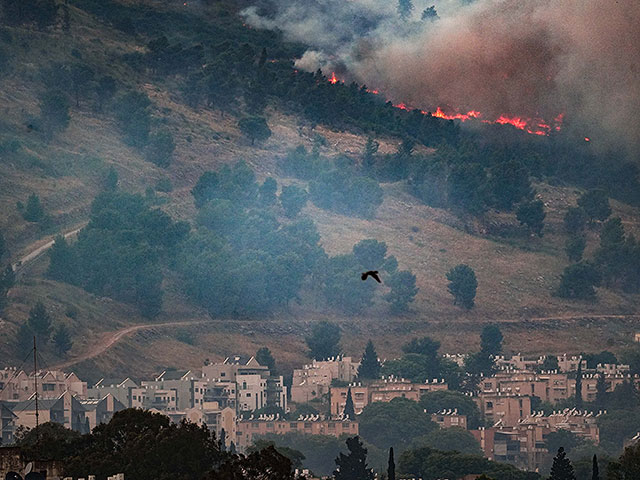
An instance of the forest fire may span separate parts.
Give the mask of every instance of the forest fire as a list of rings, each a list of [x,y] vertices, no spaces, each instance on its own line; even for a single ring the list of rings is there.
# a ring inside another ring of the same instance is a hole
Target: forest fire
[[[439,105],[434,112],[420,111],[424,115],[430,115],[434,117],[449,120],[457,120],[464,122],[471,120],[478,121],[487,124],[509,125],[533,135],[548,136],[553,130],[557,131],[561,130],[564,117],[563,112],[556,116],[553,122],[553,127],[541,118],[529,118],[502,114],[494,120],[487,119],[480,111],[475,110],[471,110],[465,113],[456,112],[446,113]],[[394,108],[407,111],[413,110],[406,103],[402,102],[396,104],[392,104]],[[334,71],[327,80],[333,85],[339,83],[339,79],[336,76]],[[378,96],[381,93],[376,89],[372,90],[366,89],[367,92]],[[590,141],[586,137],[585,141]]]

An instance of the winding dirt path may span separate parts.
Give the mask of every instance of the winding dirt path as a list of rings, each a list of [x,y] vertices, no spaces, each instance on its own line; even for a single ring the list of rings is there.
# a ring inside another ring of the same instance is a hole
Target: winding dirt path
[[[210,319],[205,320],[185,321],[181,322],[177,321],[173,322],[155,323],[136,325],[110,332],[103,333],[97,341],[93,344],[83,353],[73,358],[61,363],[52,366],[51,369],[56,370],[64,369],[82,362],[96,357],[106,352],[121,340],[126,337],[143,330],[147,330],[157,328],[161,328],[193,325],[207,323],[211,323]]]
[[[49,237],[46,243],[34,248],[27,253],[22,255],[15,264],[12,265],[13,269],[17,272],[22,269],[28,264],[37,259],[53,246],[55,242],[55,237],[60,234],[56,234],[55,236]],[[78,234],[83,227],[86,226],[87,222],[83,222],[69,231],[61,235],[66,239]],[[32,244],[34,245],[38,244],[41,240]]]

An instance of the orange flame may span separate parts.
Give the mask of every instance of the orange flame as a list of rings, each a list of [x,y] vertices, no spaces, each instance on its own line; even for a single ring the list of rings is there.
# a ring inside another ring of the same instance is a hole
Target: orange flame
[[[585,137],[584,139],[586,142],[590,142],[590,138],[589,137]]]
[[[561,130],[564,117],[564,113],[561,113],[554,118],[553,127],[541,118],[529,118],[517,116],[512,116],[504,114],[493,120],[486,119],[481,112],[475,110],[471,110],[465,113],[454,112],[452,113],[446,113],[439,105],[435,112],[431,113],[424,110],[420,110],[423,115],[430,115],[434,117],[449,120],[459,120],[463,122],[473,119],[481,121],[482,123],[491,124],[510,125],[518,129],[534,135],[543,136],[548,136],[553,130],[557,131]],[[396,104],[392,104],[394,108],[407,111],[412,109],[403,102]],[[333,71],[329,81],[329,83],[334,84],[340,82]],[[380,91],[367,89],[366,92],[378,95]],[[585,141],[590,142],[589,138],[585,136]]]
[[[481,113],[477,111],[470,111],[465,114],[460,113],[450,114],[446,114],[442,111],[441,107],[437,107],[436,112],[431,115],[438,118],[450,120],[458,120],[465,121],[471,118],[478,118],[483,117]]]

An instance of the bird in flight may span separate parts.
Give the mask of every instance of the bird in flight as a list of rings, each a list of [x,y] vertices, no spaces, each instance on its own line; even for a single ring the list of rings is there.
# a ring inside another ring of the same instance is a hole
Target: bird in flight
[[[368,271],[361,274],[361,279],[364,281],[370,276],[374,279],[379,283],[382,283],[378,273],[380,273],[377,271]]]

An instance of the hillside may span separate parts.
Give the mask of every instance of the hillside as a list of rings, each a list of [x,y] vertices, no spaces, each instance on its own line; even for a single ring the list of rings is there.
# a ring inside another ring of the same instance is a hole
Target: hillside
[[[487,233],[489,224],[517,224],[513,214],[489,212],[480,220],[445,209],[429,207],[410,194],[405,181],[383,182],[384,201],[371,220],[343,215],[308,204],[302,211],[316,222],[324,249],[331,255],[348,253],[357,241],[370,237],[386,243],[402,269],[413,270],[419,291],[408,313],[394,316],[379,297],[364,314],[345,315],[307,301],[263,318],[213,318],[184,295],[178,277],[169,271],[164,282],[165,296],[163,312],[150,322],[131,306],[46,277],[46,254],[21,268],[0,322],[3,333],[0,354],[1,364],[19,364],[24,356],[13,340],[33,304],[43,300],[55,320],[72,328],[74,345],[67,358],[57,355],[51,345],[42,349],[45,360],[52,366],[85,357],[71,368],[93,380],[103,373],[147,375],[167,367],[197,367],[206,358],[219,359],[232,352],[251,353],[266,344],[280,364],[288,369],[305,361],[304,336],[313,320],[328,318],[343,325],[343,350],[357,357],[371,336],[382,357],[397,355],[399,346],[414,336],[430,335],[442,342],[444,352],[464,352],[477,348],[479,331],[486,323],[500,323],[506,338],[506,351],[529,353],[549,353],[575,349],[620,351],[631,344],[640,311],[640,295],[604,288],[598,289],[598,302],[561,299],[552,295],[567,264],[563,215],[584,190],[569,184],[534,184],[547,210],[544,237],[501,237]],[[97,13],[93,1],[70,1],[71,30],[51,28],[44,31],[24,26],[2,26],[1,49],[9,52],[9,67],[0,78],[0,223],[13,263],[57,233],[73,230],[88,221],[92,199],[101,191],[110,166],[118,172],[119,190],[144,194],[150,188],[160,208],[176,219],[196,224],[192,189],[204,172],[244,159],[254,170],[260,181],[272,175],[280,186],[305,183],[285,175],[279,161],[299,144],[311,149],[322,137],[321,156],[362,155],[368,135],[356,128],[336,130],[310,121],[278,102],[270,102],[264,113],[273,135],[264,142],[253,145],[238,128],[244,105],[228,105],[223,109],[186,105],[176,76],[140,71],[126,55],[145,52],[150,38],[157,36],[167,20],[175,18],[176,32],[164,32],[175,41],[186,40],[186,26],[191,18],[197,36],[239,24],[235,9],[224,1],[211,7],[170,1],[120,2],[127,8],[148,8],[155,13],[146,30],[133,35],[115,28]],[[117,122],[108,111],[99,112],[87,98],[71,105],[71,120],[65,131],[47,140],[30,126],[39,115],[38,98],[43,90],[42,71],[54,62],[74,62],[81,57],[98,72],[109,72],[122,86],[144,91],[151,101],[152,127],[170,130],[176,146],[171,164],[166,169],[150,163],[139,149],[125,143]],[[479,283],[475,309],[468,311],[455,306],[447,289],[446,272],[460,262],[473,266]],[[24,220],[15,204],[25,203],[31,193],[37,194],[53,220],[45,229]],[[627,233],[640,234],[640,209],[612,200],[613,216],[621,216]],[[131,331],[94,359],[83,356],[109,341],[116,330],[156,323],[160,326]],[[403,139],[389,133],[378,133],[379,154],[394,153]],[[599,243],[597,228],[588,230],[587,256]],[[174,188],[168,192],[157,191],[156,183],[168,178]],[[433,155],[435,149],[416,147],[416,154]],[[282,49],[296,52],[295,44]]]

